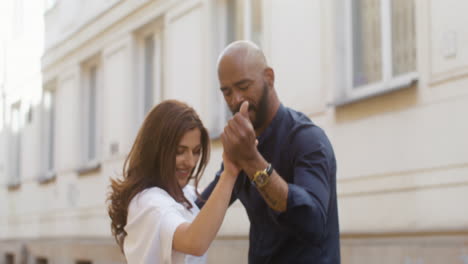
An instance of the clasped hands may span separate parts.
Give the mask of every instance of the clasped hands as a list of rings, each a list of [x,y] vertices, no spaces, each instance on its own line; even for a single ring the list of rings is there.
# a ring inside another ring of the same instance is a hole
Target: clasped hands
[[[249,105],[248,101],[244,101],[241,105],[240,110],[230,119],[225,127],[223,132],[221,135],[221,140],[224,149],[223,158],[225,166],[235,166],[238,171],[245,169],[249,162],[253,161],[258,158],[260,154],[257,149],[257,143],[256,134],[252,124],[249,118],[248,109]]]

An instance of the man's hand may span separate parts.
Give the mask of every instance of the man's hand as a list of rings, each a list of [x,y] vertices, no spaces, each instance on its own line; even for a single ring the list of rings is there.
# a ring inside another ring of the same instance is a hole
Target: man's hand
[[[235,114],[231,120],[229,120],[227,125],[224,129],[224,131],[221,136],[221,140],[224,148],[224,152],[230,160],[240,167],[244,169],[247,163],[259,157],[258,151],[256,147],[256,135],[248,114],[248,102],[244,101],[241,106],[239,112]]]

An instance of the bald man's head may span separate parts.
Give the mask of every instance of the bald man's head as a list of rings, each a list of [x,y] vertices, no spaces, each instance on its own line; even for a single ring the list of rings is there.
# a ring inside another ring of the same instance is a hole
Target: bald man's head
[[[268,67],[267,64],[266,59],[261,49],[257,45],[250,41],[240,40],[241,41],[236,41],[228,45],[221,53],[218,59],[218,75],[226,64],[233,64],[239,67],[247,67],[251,70],[263,71],[264,69]]]
[[[227,46],[220,55],[218,61],[218,76],[221,88],[226,102],[233,113],[239,111],[240,105],[245,101],[249,101],[249,116],[255,129],[261,130],[269,119],[274,113],[279,103],[274,87],[274,71],[267,65],[265,57],[261,49],[256,45],[249,41],[236,41]]]

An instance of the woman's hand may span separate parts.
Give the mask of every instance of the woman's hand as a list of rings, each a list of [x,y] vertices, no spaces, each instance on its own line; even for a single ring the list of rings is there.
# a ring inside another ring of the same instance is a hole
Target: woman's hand
[[[240,173],[241,169],[237,166],[227,157],[226,153],[223,152],[222,158],[223,156],[224,171],[228,176],[233,178],[237,178],[238,174]]]

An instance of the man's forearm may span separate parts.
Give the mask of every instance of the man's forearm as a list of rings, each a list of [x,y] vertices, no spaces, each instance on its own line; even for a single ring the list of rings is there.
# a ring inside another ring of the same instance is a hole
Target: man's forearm
[[[282,212],[286,211],[287,207],[288,187],[287,182],[275,171],[273,171],[267,184],[261,188],[257,188],[260,193],[270,208],[278,212]],[[256,159],[248,162],[245,162],[242,167],[244,171],[249,177],[252,180],[253,175],[258,171],[266,168],[268,164],[261,156]]]
[[[273,172],[268,183],[264,186],[260,188],[257,188],[269,206],[269,207],[278,212],[282,212],[286,211],[287,207],[288,187],[287,183],[275,172]]]

